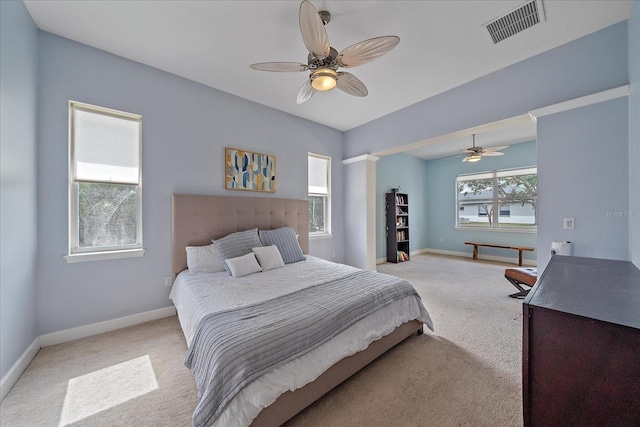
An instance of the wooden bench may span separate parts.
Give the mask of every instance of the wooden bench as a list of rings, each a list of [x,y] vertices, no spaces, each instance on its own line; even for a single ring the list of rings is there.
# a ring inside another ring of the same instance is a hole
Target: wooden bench
[[[468,241],[464,243],[467,245],[473,245],[473,259],[476,260],[478,259],[478,247],[482,246],[496,248],[510,249],[514,250],[518,250],[519,254],[519,261],[518,265],[522,267],[522,255],[523,251],[534,251],[533,247],[520,246],[510,245],[505,245],[492,243],[472,242]]]

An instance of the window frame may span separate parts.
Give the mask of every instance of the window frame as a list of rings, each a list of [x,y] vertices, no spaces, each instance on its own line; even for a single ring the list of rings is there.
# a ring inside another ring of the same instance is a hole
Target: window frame
[[[143,241],[142,192],[142,116],[140,115],[75,101],[69,100],[69,106],[68,141],[69,145],[68,168],[68,255],[64,257],[68,263],[123,258],[138,257],[144,255]],[[138,130],[138,184],[133,184],[129,182],[109,181],[98,181],[77,179],[76,172],[76,145],[74,128],[76,111],[80,111],[107,116],[114,118],[137,122]],[[80,247],[80,226],[79,191],[81,183],[114,184],[130,185],[135,188],[136,206],[136,242],[132,244],[107,246]]]
[[[309,235],[310,239],[315,239],[331,237],[331,205],[332,207],[331,198],[331,157],[319,154],[308,152],[308,161],[310,157],[312,157],[323,160],[327,162],[326,168],[327,176],[326,178],[327,182],[327,192],[323,193],[311,192],[309,186],[309,171],[307,171],[308,181],[308,200],[311,196],[318,197],[325,197],[326,202],[325,211],[325,230],[321,232],[312,232],[310,227],[309,230]]]
[[[498,187],[498,180],[502,178],[521,175],[537,175],[537,166],[523,167],[490,171],[468,174],[457,175],[455,181],[455,203],[456,207],[455,212],[455,229],[463,230],[467,231],[472,230],[477,231],[502,232],[537,233],[537,225],[527,225],[520,227],[510,227],[500,226],[500,219],[511,218],[511,213],[508,215],[501,215],[500,202],[501,198],[498,191],[492,191],[492,206],[497,206],[497,209],[492,209],[491,213],[492,217],[491,225],[483,226],[479,226],[469,225],[465,222],[460,222],[460,206],[459,191],[458,187],[460,182],[485,179],[491,179],[493,188]],[[487,211],[486,216],[490,215]]]

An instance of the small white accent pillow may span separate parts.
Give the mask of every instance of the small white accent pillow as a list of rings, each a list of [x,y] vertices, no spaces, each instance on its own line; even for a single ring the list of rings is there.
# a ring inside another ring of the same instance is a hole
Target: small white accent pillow
[[[195,273],[199,272],[212,273],[223,271],[225,271],[224,261],[223,261],[213,243],[205,246],[186,246],[187,260],[187,265],[190,272]]]
[[[259,265],[255,255],[253,252],[247,254],[239,257],[228,259],[224,259],[231,272],[232,276],[237,277],[241,277],[262,271],[262,267]]]
[[[274,244],[270,246],[255,247],[251,249],[254,252],[257,259],[264,272],[272,269],[284,267],[285,265],[279,250]]]

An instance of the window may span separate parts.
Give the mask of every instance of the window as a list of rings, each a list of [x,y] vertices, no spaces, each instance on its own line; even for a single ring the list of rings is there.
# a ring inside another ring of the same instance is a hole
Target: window
[[[309,153],[308,158],[308,179],[309,221],[309,231],[311,236],[316,235],[328,235],[331,233],[330,224],[330,182],[331,160],[329,157]]]
[[[458,176],[456,180],[457,218],[456,226],[462,228],[505,229],[522,231],[526,230],[535,231],[537,226],[537,167],[498,171]],[[494,209],[497,205],[498,209]]]
[[[71,101],[69,115],[69,251],[68,262],[142,255],[141,169],[141,134],[142,116]]]

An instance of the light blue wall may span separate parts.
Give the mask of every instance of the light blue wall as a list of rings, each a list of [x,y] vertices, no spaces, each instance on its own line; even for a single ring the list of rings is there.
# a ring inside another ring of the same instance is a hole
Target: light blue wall
[[[640,267],[640,166],[640,119],[640,0],[635,0],[632,6],[631,16],[629,20],[629,79],[631,87],[631,92],[629,98],[629,211],[632,213],[629,218],[629,241],[630,259],[636,266]]]
[[[453,157],[442,159],[426,161],[426,181],[425,191],[428,196],[428,207],[426,211],[427,237],[428,235],[427,247],[431,249],[458,252],[472,252],[472,248],[463,242],[468,241],[474,241],[531,246],[536,247],[536,234],[508,231],[470,231],[461,229],[455,230],[456,212],[456,177],[461,174],[477,173],[496,170],[532,166],[536,166],[536,141],[515,144],[504,150],[505,156],[487,157],[476,163],[462,163],[460,157]],[[482,248],[482,254],[506,257],[514,257],[515,252],[489,248]],[[523,252],[523,258],[536,260],[536,252]]]
[[[37,53],[37,30],[22,1],[0,1],[0,89],[1,93],[0,116],[0,158],[1,162],[0,199],[0,378],[4,376],[21,355],[37,338],[36,305],[37,200],[36,195],[37,178],[36,157],[37,142],[36,123],[38,58]]]
[[[628,164],[636,165],[640,158],[640,70],[640,4],[635,0],[629,23],[623,22],[424,101],[343,134],[234,97],[203,86],[42,32],[38,43],[37,32],[22,2],[0,1],[1,35],[0,77],[2,82],[1,131],[2,166],[1,199],[1,257],[0,372],[3,376],[37,335],[169,305],[162,278],[169,273],[170,193],[177,192],[224,194],[220,167],[223,147],[227,145],[270,152],[278,156],[278,197],[306,197],[303,181],[307,150],[331,156],[334,160],[375,152],[524,113],[529,110],[631,83],[625,125],[608,119],[604,126],[619,136],[619,126],[628,128]],[[144,115],[144,224],[146,255],[141,259],[67,265],[61,258],[66,252],[66,221],[67,101],[72,99],[130,111]],[[337,261],[344,260],[343,169],[337,160],[332,163],[334,238],[311,242],[311,253],[327,258],[335,251]],[[640,266],[640,223],[629,219],[628,255]],[[640,169],[631,167],[627,182],[627,205],[634,210],[640,206],[638,187]],[[540,198],[548,205],[567,197],[564,191],[550,187]],[[575,127],[589,115],[589,109],[580,109],[567,131],[580,131]],[[599,155],[586,152],[582,154],[589,163]],[[547,139],[557,139],[551,128],[547,129]],[[590,175],[604,176],[599,166]],[[19,171],[9,174],[12,165],[20,165]]]
[[[480,78],[351,130],[345,133],[345,157],[352,157],[367,153],[373,154],[389,149],[527,113],[534,109],[628,84],[628,49],[627,22],[625,21]]]
[[[550,257],[549,249],[553,240],[573,241],[573,255],[608,259],[629,260],[629,218],[625,213],[628,209],[629,192],[628,127],[628,101],[625,97],[614,100],[538,118],[538,189],[539,193],[538,266],[544,268]],[[575,229],[566,231],[563,227],[563,218],[575,218]]]
[[[347,132],[345,136],[345,155],[350,156],[377,152],[472,127],[520,115],[538,108],[629,84],[629,38],[625,21],[496,72],[423,101]],[[576,119],[556,127],[546,129],[545,141],[558,141],[567,134],[584,135],[579,126],[604,129],[612,137],[625,139],[625,159],[629,154],[628,132],[629,124],[628,109],[617,108],[613,114],[621,114],[612,119],[610,115],[592,116],[585,107],[569,114]],[[552,168],[563,166],[562,174],[578,174],[578,180],[584,176],[586,182],[599,177],[608,182],[606,174],[629,170],[628,161],[612,170],[600,161],[601,151],[580,150],[580,145],[572,145],[573,151],[585,163],[593,165],[592,169],[581,167],[572,162],[543,164],[553,158],[553,154],[540,153],[540,139],[538,139],[538,177],[540,181],[547,173],[555,180],[561,172]],[[605,236],[598,232],[582,235],[581,248],[601,246],[599,251],[579,251],[607,258],[629,259],[629,227],[623,231],[615,226],[614,232]],[[548,254],[546,250],[552,240],[562,239],[563,234],[556,232],[556,220],[550,219],[539,222],[537,243],[538,267],[545,267]],[[538,203],[541,211],[555,205],[558,200],[571,200],[572,194],[558,184],[539,189]],[[587,200],[578,197],[576,204],[582,208],[600,212],[602,207],[598,201],[589,205]],[[629,176],[625,171],[624,182],[615,190],[617,199],[620,187],[627,192],[623,202],[627,207],[629,203]],[[593,202],[601,195],[594,192]],[[599,186],[599,191],[610,192]],[[440,238],[428,232],[429,237]],[[620,247],[624,248],[625,254],[620,253]]]
[[[45,32],[40,32],[39,43],[40,64],[39,119],[39,161],[38,330],[43,334],[170,306],[169,289],[164,286],[164,276],[171,276],[171,193],[180,193],[299,198],[307,198],[307,155],[309,151],[332,157],[333,239],[311,242],[311,254],[329,258],[334,250],[338,261],[343,259],[343,200],[342,133],[187,80]],[[143,115],[143,226],[145,255],[141,258],[67,264],[63,258],[67,251],[67,208],[68,100],[75,100]],[[225,146],[247,149],[276,155],[277,194],[267,194],[225,191],[223,166]]]
[[[392,188],[400,186],[400,192],[409,194],[409,210],[410,252],[428,248],[426,224],[424,220],[429,206],[427,194],[425,190],[427,182],[426,161],[401,153],[380,158],[376,164],[376,259],[386,258],[386,239],[385,228],[386,224],[385,201],[385,195]]]

